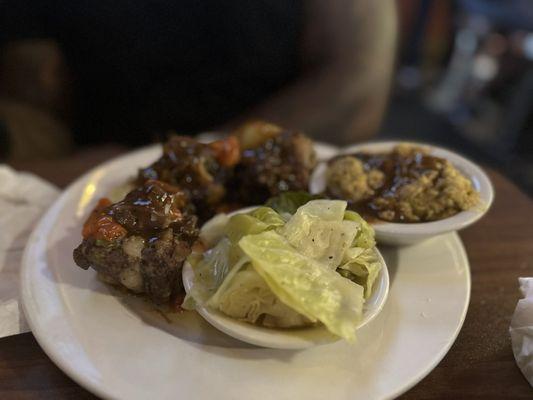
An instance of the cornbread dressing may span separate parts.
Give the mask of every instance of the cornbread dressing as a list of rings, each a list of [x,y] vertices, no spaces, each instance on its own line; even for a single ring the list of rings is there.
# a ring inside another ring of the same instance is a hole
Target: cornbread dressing
[[[349,201],[351,208],[367,216],[390,222],[425,222],[443,219],[472,208],[479,204],[479,194],[474,188],[471,181],[460,173],[448,160],[430,155],[428,149],[410,145],[398,145],[389,153],[358,153],[340,156],[330,161],[326,176],[328,195]]]

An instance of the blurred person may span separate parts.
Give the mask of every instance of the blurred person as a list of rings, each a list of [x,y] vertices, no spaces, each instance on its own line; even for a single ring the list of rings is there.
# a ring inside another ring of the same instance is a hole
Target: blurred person
[[[332,2],[293,0],[217,1],[212,0],[83,2],[5,0],[0,6],[0,148],[0,157],[20,159],[49,158],[68,153],[74,146],[111,142],[139,145],[161,137],[170,129],[186,135],[221,128],[230,129],[245,119],[260,118],[303,131],[316,139],[345,143],[367,139],[377,131],[385,108],[390,87],[396,46],[396,22],[395,3],[391,0],[336,0]]]

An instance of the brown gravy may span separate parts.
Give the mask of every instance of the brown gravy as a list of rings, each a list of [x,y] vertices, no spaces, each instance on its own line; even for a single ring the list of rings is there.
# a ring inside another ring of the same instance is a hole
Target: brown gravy
[[[349,208],[359,213],[371,222],[385,221],[390,222],[411,223],[426,222],[446,218],[462,211],[462,202],[455,199],[451,202],[444,198],[444,189],[448,182],[454,183],[449,177],[450,168],[457,172],[447,160],[430,155],[424,148],[409,146],[401,146],[388,153],[357,153],[339,156],[330,161],[329,166],[334,165],[335,161],[345,157],[354,157],[362,163],[364,173],[377,172],[381,178],[379,184],[374,186],[364,198],[356,201],[345,198],[349,204]],[[458,188],[465,187],[465,178],[459,174],[462,181]],[[409,191],[417,193],[410,198],[405,193]],[[471,188],[464,196],[470,196],[473,189]],[[330,186],[328,186],[328,194],[333,195]],[[429,211],[424,211],[425,206]],[[446,204],[441,206],[439,202]]]

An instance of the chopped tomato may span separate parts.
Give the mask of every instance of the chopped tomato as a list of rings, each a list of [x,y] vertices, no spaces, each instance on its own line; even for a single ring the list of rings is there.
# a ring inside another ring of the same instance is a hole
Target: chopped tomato
[[[103,214],[103,210],[111,204],[110,200],[106,198],[101,198],[98,203],[88,218],[83,227],[82,234],[85,239],[93,237],[97,240],[113,241],[126,235],[127,233],[126,229],[119,224],[109,215]]]
[[[210,143],[209,146],[215,153],[215,156],[218,162],[223,166],[229,167],[234,165],[238,163],[240,159],[240,145],[237,137],[233,136],[227,136],[229,137]]]
[[[99,212],[103,210],[105,208],[112,204],[111,200],[108,198],[101,198],[95,207],[96,208],[92,211],[95,212]]]
[[[83,227],[82,234],[85,239],[94,234],[94,226],[97,220],[100,216],[102,211],[112,203],[108,198],[101,198],[87,219]]]

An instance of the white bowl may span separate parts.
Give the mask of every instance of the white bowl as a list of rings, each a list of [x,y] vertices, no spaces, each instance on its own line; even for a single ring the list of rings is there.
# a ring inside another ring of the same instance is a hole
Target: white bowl
[[[393,147],[399,144],[409,144],[429,148],[431,154],[448,160],[465,176],[470,179],[475,189],[479,192],[481,205],[471,210],[463,211],[451,217],[436,221],[420,223],[392,223],[381,221],[371,224],[375,230],[378,243],[393,245],[411,245],[444,233],[461,230],[478,221],[488,210],[493,202],[494,194],[493,187],[488,177],[481,168],[461,155],[446,149],[432,145],[414,142],[392,141],[372,142],[351,146],[342,150],[338,155],[359,152],[377,153],[391,151]],[[310,192],[314,194],[324,192],[326,185],[325,175],[327,167],[327,162],[321,162],[311,176]]]
[[[217,329],[241,341],[263,347],[282,349],[302,349],[339,340],[339,337],[332,334],[322,325],[314,327],[287,329],[275,329],[257,326],[229,317],[218,311],[199,305],[196,310],[207,321]],[[389,277],[387,267],[381,253],[376,249],[382,268],[374,284],[373,292],[370,298],[366,300],[363,309],[363,317],[358,325],[358,329],[369,323],[382,309],[388,296],[389,284]],[[205,223],[202,229],[202,235],[210,236],[211,246],[214,238],[212,233],[220,232],[227,219],[217,216]],[[182,275],[185,292],[189,292],[193,283],[194,273],[190,264],[185,262]],[[247,212],[255,207],[249,207],[235,212],[228,215]]]

